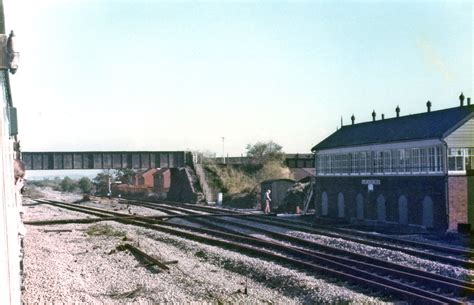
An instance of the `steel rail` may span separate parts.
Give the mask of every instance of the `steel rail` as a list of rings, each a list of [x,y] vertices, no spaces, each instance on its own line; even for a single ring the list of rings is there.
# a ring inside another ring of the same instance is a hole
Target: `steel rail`
[[[290,243],[295,244],[312,249],[310,253],[316,253],[329,259],[334,259],[338,260],[342,254],[341,262],[347,260],[348,263],[359,264],[365,268],[374,267],[381,271],[389,272],[415,280],[424,279],[434,280],[436,284],[442,285],[454,290],[464,290],[460,292],[467,292],[474,295],[474,283],[464,281],[440,275],[390,262],[365,255],[325,245],[320,244],[300,238],[280,233],[235,221],[231,221],[215,218],[213,219],[204,221],[219,222],[225,225],[230,225],[255,231],[270,236],[279,240],[284,240]],[[319,251],[324,251],[331,254],[323,253]],[[348,260],[344,257],[351,257]]]
[[[177,202],[167,201],[162,201],[158,202],[142,200],[134,200],[122,199],[128,204],[143,205],[147,205],[156,207],[165,206],[185,207],[188,210],[192,209],[193,210],[202,211],[210,213],[217,213],[245,215],[249,213],[244,213],[227,209],[224,209],[212,207],[206,207],[194,204],[189,204]],[[252,213],[248,215],[253,215]]]
[[[342,228],[337,228],[332,225],[329,229],[327,225],[320,225],[313,223],[298,222],[290,219],[277,219],[273,217],[265,217],[265,221],[271,221],[267,218],[270,218],[275,221],[283,224],[294,225],[314,230],[319,229],[326,230],[330,230],[333,232],[339,232],[342,234],[354,235],[389,243],[396,243],[407,246],[424,249],[428,249],[444,253],[448,253],[465,257],[474,258],[474,250],[455,248],[432,244],[424,242],[413,241],[379,234],[375,235],[370,233],[363,232]],[[223,212],[227,209],[223,209],[211,207],[206,207],[193,204],[179,203],[171,202],[165,202],[168,204],[183,206],[192,209],[204,211],[216,211]],[[154,202],[142,200],[137,202],[145,202],[153,204]],[[236,211],[232,211],[227,214],[240,213]],[[252,216],[259,217],[259,215],[251,214]],[[289,224],[290,221],[294,224]]]
[[[472,269],[474,266],[474,262],[466,259],[462,259],[428,252],[423,248],[425,244],[417,244],[417,249],[411,249],[392,244],[387,244],[391,241],[388,239],[378,239],[378,242],[349,236],[345,233],[340,234],[338,233],[329,232],[329,227],[322,230],[317,228],[304,226],[297,224],[292,224],[279,220],[275,221],[274,217],[265,218],[261,218],[252,217],[258,222],[270,225],[281,226],[289,229],[298,230],[309,233],[321,235],[336,238],[341,238],[350,241],[376,247],[380,247],[391,250],[398,251],[411,255],[440,262]],[[430,250],[435,250],[431,247],[429,247]],[[442,249],[437,248],[437,252]],[[333,230],[337,232],[337,229]]]
[[[315,223],[307,223],[309,224],[299,223],[310,228],[317,228],[325,230],[331,229],[332,231],[339,232],[342,234],[347,234],[354,235],[390,243],[396,243],[419,248],[429,249],[440,252],[446,253],[473,258],[474,258],[474,251],[472,250],[457,248],[443,246],[424,242],[414,241],[394,237],[381,234],[376,235],[371,233],[365,232],[356,231],[344,228],[338,228],[330,227],[330,228],[326,225],[319,225]],[[296,223],[296,221],[290,220],[286,222],[291,222]]]
[[[436,303],[443,303],[462,304],[462,302],[457,300],[433,293],[395,281],[351,267],[346,266],[311,254],[301,250],[292,248],[276,243],[238,235],[179,224],[163,223],[159,225],[137,219],[126,218],[117,220],[123,223],[142,226],[168,233],[207,243],[217,244],[246,252],[250,252],[254,254],[263,255],[267,258],[271,257],[273,260],[281,261],[305,268],[320,273],[329,274],[338,278],[342,277],[346,280],[353,281],[374,287],[381,291],[395,295],[409,301]],[[294,259],[262,249],[256,249],[247,245],[241,244],[245,242],[252,245],[271,245],[276,248],[286,251],[287,255],[291,252],[294,257],[304,257],[305,261]],[[338,270],[335,270],[320,266],[314,265],[314,260],[320,264],[322,260],[327,265],[337,266]],[[217,236],[229,240],[226,241],[207,236],[197,236],[196,232],[209,235]],[[82,207],[85,213],[91,212],[96,213],[94,210],[88,210],[89,208]],[[64,208],[68,208],[70,204],[62,204]],[[187,230],[193,232],[185,232],[175,229]],[[308,262],[309,258],[313,262]]]
[[[283,227],[295,230],[299,230],[310,233],[322,235],[334,238],[341,238],[350,241],[376,247],[381,247],[389,250],[398,251],[421,258],[428,259],[440,262],[471,269],[474,269],[474,262],[468,260],[445,256],[416,249],[409,249],[394,245],[363,239],[347,236],[347,234],[342,234],[342,235],[324,230],[317,229],[303,225],[295,224],[290,224],[283,220],[278,220],[273,217],[259,216],[252,214],[244,214],[239,215],[235,214],[236,215],[228,215],[231,217],[244,217],[253,219],[261,223]],[[169,205],[168,210],[175,209],[173,210],[185,211],[185,209]],[[139,204],[153,209],[157,205],[145,203]],[[187,205],[187,208],[194,209],[195,206]],[[418,244],[418,247],[422,247],[426,244]],[[442,249],[452,249],[450,248],[442,247]],[[438,246],[434,246],[439,250]]]
[[[37,199],[37,201],[42,203],[54,205],[57,204],[66,204],[70,206],[72,211],[75,207],[79,213],[81,208],[87,208],[91,211],[98,213],[96,214],[91,214],[99,217],[103,217],[105,212],[107,214],[122,218],[125,217],[133,218],[136,217],[154,219],[161,220],[173,218],[178,218],[201,217],[213,217],[232,216],[236,216],[236,214],[201,214],[185,215],[181,214],[171,215],[156,215],[146,216],[138,215],[140,216],[135,215],[116,212],[108,210],[91,207],[78,204],[66,203],[53,200],[49,200]],[[240,216],[252,216],[247,214],[243,214]],[[27,222],[30,224],[34,224],[34,222]]]
[[[280,233],[235,221],[218,218],[211,218],[213,219],[200,220],[199,223],[205,225],[206,223],[215,227],[213,223],[217,222],[226,225],[236,226],[240,228],[244,228],[265,234],[274,238],[307,247],[313,250],[311,253],[319,255],[326,258],[349,264],[358,265],[365,269],[374,268],[381,272],[390,273],[393,275],[423,282],[431,281],[431,285],[444,287],[459,295],[474,294],[474,284],[469,282],[459,280],[435,274],[414,268],[408,267],[383,260],[341,249],[316,243],[289,235]],[[182,210],[184,209],[169,206],[169,210]],[[340,258],[341,255],[347,257],[351,259]],[[234,229],[234,234],[236,232],[242,234]],[[324,250],[326,253],[319,252]],[[190,221],[196,221],[196,218]],[[243,235],[249,236],[247,233]]]

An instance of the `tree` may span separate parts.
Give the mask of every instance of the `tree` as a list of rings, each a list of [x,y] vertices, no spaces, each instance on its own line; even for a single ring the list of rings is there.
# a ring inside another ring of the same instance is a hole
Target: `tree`
[[[84,194],[90,194],[90,193],[92,189],[92,183],[90,179],[86,177],[84,177],[79,180],[78,185],[81,190]]]
[[[109,190],[109,181],[113,183],[114,176],[111,170],[105,170],[99,173],[98,173],[96,177],[94,177],[93,181],[96,186],[97,193],[103,195],[104,195],[108,194]]]
[[[132,183],[132,179],[135,174],[135,171],[131,169],[124,168],[122,169],[117,169],[114,174],[115,178],[116,181],[120,181],[122,183],[128,184]]]
[[[291,178],[291,173],[288,167],[286,166],[281,162],[271,161],[267,161],[269,162],[264,163],[260,170],[258,172],[256,176],[258,181],[263,181],[273,179],[287,179]]]
[[[75,190],[76,186],[76,182],[67,176],[61,181],[60,185],[61,191],[66,192],[71,192]]]
[[[246,148],[247,150],[247,155],[253,162],[263,164],[269,162],[283,163],[285,159],[285,154],[282,150],[282,146],[272,141],[267,142],[258,142],[254,144],[248,144]]]

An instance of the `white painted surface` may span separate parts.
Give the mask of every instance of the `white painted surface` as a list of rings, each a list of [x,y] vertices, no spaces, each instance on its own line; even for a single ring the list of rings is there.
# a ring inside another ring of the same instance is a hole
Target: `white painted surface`
[[[474,118],[471,118],[466,122],[447,136],[445,140],[449,148],[455,148],[474,147]]]
[[[0,110],[0,210],[0,304],[20,304],[21,300],[20,293],[20,274],[19,257],[20,251],[18,234],[18,230],[20,223],[18,203],[19,198],[15,197],[14,189],[13,166],[13,142],[9,135],[9,131],[8,120],[6,112],[6,102],[2,98]],[[0,77],[0,89],[3,89],[3,82]],[[0,71],[1,78],[4,72]],[[4,91],[2,95],[4,98]]]

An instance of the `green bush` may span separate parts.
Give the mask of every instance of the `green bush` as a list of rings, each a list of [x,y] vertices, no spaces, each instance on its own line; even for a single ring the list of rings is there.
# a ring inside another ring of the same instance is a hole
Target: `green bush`
[[[66,192],[72,192],[76,189],[77,185],[77,183],[72,179],[66,176],[62,181],[61,180],[60,187],[61,191]]]
[[[90,194],[92,189],[92,182],[89,178],[85,177],[84,177],[79,180],[78,185],[81,190],[84,194]]]
[[[264,164],[263,164],[262,168],[258,171],[257,176],[257,180],[260,182],[267,180],[276,179],[291,179],[291,173],[288,167],[284,166],[283,164],[278,161],[270,161]]]
[[[214,164],[209,164],[205,166],[209,182],[215,189],[220,189],[222,192],[231,194],[244,193],[251,191],[257,183],[253,175],[249,175],[246,171],[241,168],[237,166],[218,165]]]
[[[51,187],[51,188],[56,190],[60,190],[60,184],[62,180],[58,177],[56,177],[52,180],[48,179],[50,178],[45,178],[41,180],[28,180],[28,185],[31,185],[39,187]]]
[[[263,164],[268,162],[272,162],[283,163],[285,158],[285,154],[282,149],[282,146],[272,141],[266,142],[258,142],[254,144],[248,144],[246,148],[247,150],[247,155],[254,163],[258,163]]]
[[[248,208],[253,207],[259,198],[260,188],[260,182],[267,180],[274,179],[291,178],[291,174],[288,168],[278,161],[269,161],[263,164],[233,165],[208,164],[204,167],[208,181],[212,188],[220,190],[224,193],[224,205],[240,208]]]

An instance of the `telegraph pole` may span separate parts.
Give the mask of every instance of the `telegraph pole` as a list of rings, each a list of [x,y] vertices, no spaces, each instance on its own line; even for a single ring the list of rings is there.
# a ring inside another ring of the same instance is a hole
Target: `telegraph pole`
[[[221,137],[222,139],[222,158],[224,165],[225,163],[225,151],[224,149],[225,137]]]

